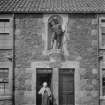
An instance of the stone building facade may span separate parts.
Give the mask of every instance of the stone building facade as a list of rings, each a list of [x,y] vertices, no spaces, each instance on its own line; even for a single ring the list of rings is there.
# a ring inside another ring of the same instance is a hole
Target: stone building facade
[[[105,41],[104,37],[105,33],[105,16],[101,11],[95,12],[93,7],[93,13],[90,9],[89,11],[85,9],[85,13],[77,9],[76,12],[69,12],[61,10],[60,12],[49,11],[39,12],[37,9],[36,12],[32,11],[31,12],[27,10],[23,11],[22,9],[18,10],[1,10],[0,19],[0,75],[0,105],[41,105],[40,101],[39,103],[40,98],[38,95],[38,91],[44,81],[47,81],[53,95],[53,104],[56,105],[105,105],[105,68],[104,64],[105,64],[104,60],[105,52],[105,46],[104,48]],[[51,43],[50,38],[51,38],[49,33],[48,26],[49,19],[54,16],[60,16],[62,20],[62,26],[65,30],[65,38],[63,44],[62,49],[50,49],[48,47]],[[15,2],[12,3],[15,4]]]

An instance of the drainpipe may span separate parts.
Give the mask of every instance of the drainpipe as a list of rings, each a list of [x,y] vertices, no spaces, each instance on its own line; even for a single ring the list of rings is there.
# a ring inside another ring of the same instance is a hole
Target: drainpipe
[[[13,14],[13,28],[12,26],[13,30],[13,59],[12,64],[13,62],[12,66],[13,64],[13,68],[12,71],[13,69],[12,74],[13,79],[12,92],[12,105],[15,105],[15,14]]]

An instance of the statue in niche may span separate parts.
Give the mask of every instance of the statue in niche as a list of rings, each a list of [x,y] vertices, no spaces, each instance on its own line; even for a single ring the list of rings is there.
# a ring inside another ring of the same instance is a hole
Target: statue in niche
[[[66,31],[62,29],[62,21],[61,17],[60,17],[56,15],[52,17],[51,18],[49,21],[49,26],[50,34],[51,36],[49,40],[50,40],[51,45],[51,49],[62,49],[63,44],[63,40],[65,32]]]

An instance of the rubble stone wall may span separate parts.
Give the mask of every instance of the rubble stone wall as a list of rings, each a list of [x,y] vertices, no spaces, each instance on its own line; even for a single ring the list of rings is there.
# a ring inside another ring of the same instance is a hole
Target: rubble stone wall
[[[98,56],[97,58],[98,50],[98,20],[96,15],[90,14],[84,15],[86,14],[69,14],[68,17],[68,22],[67,31],[68,39],[66,40],[67,46],[67,50],[69,54],[70,55],[65,56],[65,60],[68,61],[75,61],[79,63],[80,71],[79,69],[80,81],[80,95],[78,99],[77,105],[99,105],[99,79],[98,60]],[[48,55],[43,55],[44,45],[44,43],[42,39],[44,25],[43,20],[43,15],[45,14],[16,14],[15,17],[15,56],[16,54],[15,63],[15,101],[16,105],[35,105],[35,102],[32,93],[33,93],[32,88],[32,76],[33,72],[31,69],[31,63],[37,61],[49,61],[49,59]],[[2,51],[0,51],[0,56],[2,56]],[[8,51],[5,53],[9,53]]]

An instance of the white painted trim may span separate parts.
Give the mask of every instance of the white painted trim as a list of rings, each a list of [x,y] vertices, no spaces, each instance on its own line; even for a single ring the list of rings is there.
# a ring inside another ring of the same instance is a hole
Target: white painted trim
[[[75,72],[74,79],[74,83],[75,81],[74,86],[75,84],[74,88],[75,86],[75,105],[78,104],[76,102],[78,102],[79,97],[80,93],[79,95],[80,91],[80,86],[79,88],[80,84],[80,73],[79,69],[80,71],[79,67],[79,63],[75,61],[68,61],[61,63],[61,67],[60,68],[73,68],[75,70],[74,74]],[[52,68],[49,66],[51,62],[45,61],[42,62],[32,62],[32,65],[31,66],[33,70],[33,81],[32,79],[33,83],[32,89],[33,93],[33,96],[35,101],[35,105],[36,105],[36,83],[35,85],[36,81],[36,68]],[[59,68],[54,68],[53,67],[53,71],[55,69],[59,71]],[[57,104],[59,105],[59,96],[58,99]],[[59,90],[58,92],[58,97],[59,95]]]
[[[0,101],[7,100],[11,100],[12,98],[12,96],[0,96]]]
[[[105,96],[100,96],[100,100],[105,100]]]

